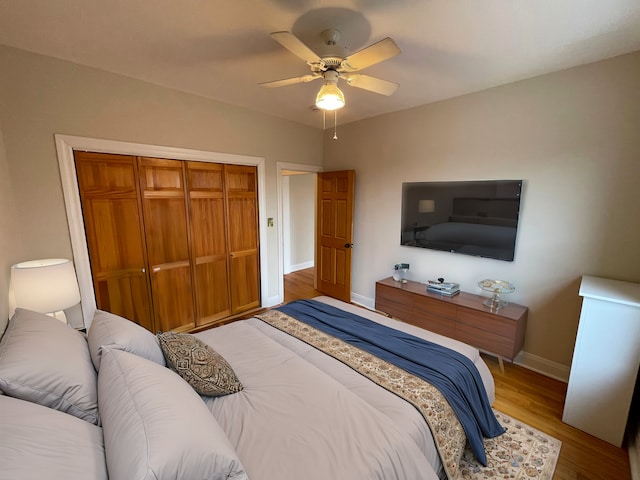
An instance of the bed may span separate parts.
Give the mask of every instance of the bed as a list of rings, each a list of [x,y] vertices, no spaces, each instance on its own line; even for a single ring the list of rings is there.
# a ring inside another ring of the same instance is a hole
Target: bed
[[[253,317],[192,335],[209,346],[225,359],[243,387],[235,393],[215,397],[197,394],[182,378],[167,367],[156,336],[121,317],[98,311],[87,337],[57,322],[29,317],[19,336],[13,318],[0,345],[0,415],[0,478],[58,478],[77,479],[197,478],[269,480],[347,478],[351,480],[436,479],[451,474],[451,465],[443,465],[443,448],[434,443],[433,425],[426,423],[424,410],[371,380],[380,372],[363,375],[338,356],[345,347],[339,346],[332,357],[317,349],[309,340],[301,341],[275,325],[275,319]],[[445,346],[462,354],[477,370],[487,402],[494,402],[494,387],[492,376],[475,348],[330,297],[316,297],[315,301]],[[23,392],[26,383],[41,381],[50,389],[53,378],[60,397],[77,395],[81,398],[50,401],[52,397]],[[83,372],[70,387],[70,354]],[[36,354],[26,342],[32,342],[38,350],[46,343],[48,359]],[[55,348],[62,349],[60,372],[56,371]],[[15,367],[26,364],[28,372],[39,371],[35,379]],[[435,424],[435,437],[459,427],[440,430]]]
[[[420,413],[413,405],[361,375],[340,361],[256,318],[253,318],[196,334],[229,360],[243,382],[260,385],[260,392],[254,396],[246,391],[224,397],[205,399],[206,403],[232,442],[250,475],[254,472],[274,471],[279,473],[270,478],[303,478],[307,479],[346,478],[445,478],[445,473],[429,427]],[[315,300],[454,349],[469,358],[475,365],[482,379],[490,402],[494,400],[494,383],[488,368],[475,348],[462,343],[389,318],[372,311],[328,297],[317,297]],[[363,442],[365,438],[376,440],[380,435],[384,444],[393,444],[395,452],[384,451],[384,447],[377,443],[366,450],[354,449],[353,442]],[[403,467],[404,471],[389,471],[377,458],[400,454],[399,463],[390,463],[387,467],[391,469]],[[276,424],[284,417],[289,419],[290,429],[279,430]],[[278,466],[280,459],[289,457],[299,459],[295,463]],[[291,370],[298,372],[295,382],[291,382]],[[354,468],[350,474],[344,471],[344,464]],[[294,404],[288,400],[292,397],[302,400]],[[256,451],[263,451],[263,455],[250,455]],[[289,475],[284,476],[280,469],[286,469]],[[335,401],[336,408],[332,410],[331,404]]]

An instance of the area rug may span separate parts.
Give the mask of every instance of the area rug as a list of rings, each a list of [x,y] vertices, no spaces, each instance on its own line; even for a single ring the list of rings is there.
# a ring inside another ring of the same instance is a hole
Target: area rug
[[[472,480],[504,479],[515,480],[552,480],[561,447],[561,441],[535,429],[524,423],[494,409],[497,419],[507,431],[502,435],[493,439],[485,439],[485,449],[487,456],[487,467],[482,466],[475,458],[469,447],[465,450],[460,465],[460,478]]]

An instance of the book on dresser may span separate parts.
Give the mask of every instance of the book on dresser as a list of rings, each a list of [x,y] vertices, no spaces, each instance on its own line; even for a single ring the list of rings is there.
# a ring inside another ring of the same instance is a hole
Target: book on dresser
[[[436,287],[427,286],[427,291],[441,295],[443,295],[449,297],[459,294],[460,292],[459,288],[450,289],[434,288]]]
[[[426,289],[431,292],[439,294],[450,297],[455,295],[460,292],[459,283],[438,281],[429,280]]]

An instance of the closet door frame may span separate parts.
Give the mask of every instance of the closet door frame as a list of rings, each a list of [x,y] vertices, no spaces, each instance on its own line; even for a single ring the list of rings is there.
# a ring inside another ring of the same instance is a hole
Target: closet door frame
[[[89,328],[96,310],[96,304],[79,193],[73,154],[74,150],[81,150],[97,152],[205,162],[255,166],[258,174],[258,196],[260,252],[261,299],[263,308],[278,302],[269,302],[267,244],[266,193],[266,177],[265,158],[259,157],[152,145],[56,134],[55,139],[66,211],[74,262],[80,290],[82,310],[85,328]]]

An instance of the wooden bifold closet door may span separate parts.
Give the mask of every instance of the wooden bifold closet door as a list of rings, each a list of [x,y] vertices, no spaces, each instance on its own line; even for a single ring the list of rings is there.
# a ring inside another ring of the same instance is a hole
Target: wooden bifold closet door
[[[192,263],[195,267],[194,275],[199,323],[205,324],[231,315],[229,292],[228,254],[226,236],[224,174],[223,165],[198,162],[187,162],[187,174],[191,213],[192,249]],[[214,295],[206,294],[215,291]]]
[[[183,166],[182,161],[147,158],[140,158],[138,162],[139,168],[139,181],[142,194],[143,215],[155,321],[155,328],[160,331],[185,330],[195,327],[194,306],[189,240],[189,230],[187,220],[187,207]]]
[[[123,316],[153,331],[185,331],[212,323],[260,305],[260,288],[256,168],[252,167],[84,152],[75,152],[76,167],[97,305],[101,309]]]
[[[231,280],[231,304],[233,313],[239,313],[260,306],[259,240],[257,222],[257,180],[255,167],[231,165],[225,165],[225,189],[227,204],[228,238]]]

